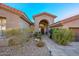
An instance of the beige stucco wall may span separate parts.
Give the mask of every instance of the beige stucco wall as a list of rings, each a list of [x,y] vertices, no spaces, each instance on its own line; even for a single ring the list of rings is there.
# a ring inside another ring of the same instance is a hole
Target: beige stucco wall
[[[79,18],[78,20],[74,20],[74,21],[63,24],[63,28],[75,27],[79,27]]]
[[[19,19],[19,24],[20,28],[30,28],[30,25],[26,22],[20,18]]]
[[[34,26],[35,24],[35,31],[38,31],[39,29],[39,22],[42,20],[47,20],[49,24],[49,25],[53,23],[54,23],[54,18],[50,16],[46,15],[42,15],[34,18],[35,22]]]
[[[3,9],[0,9],[0,16],[6,17],[6,23],[7,21],[6,26],[7,30],[8,29],[21,28],[22,28],[21,22],[22,23],[24,27],[29,27],[29,24],[24,21],[17,15],[11,12],[7,11]]]

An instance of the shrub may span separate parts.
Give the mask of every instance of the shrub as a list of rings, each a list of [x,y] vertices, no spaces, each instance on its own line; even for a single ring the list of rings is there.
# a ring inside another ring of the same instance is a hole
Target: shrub
[[[43,35],[39,32],[35,32],[34,35],[35,38],[41,39],[41,35]]]
[[[9,30],[6,30],[5,33],[6,34],[6,38],[19,35],[20,33],[21,35],[21,33],[20,29],[13,29]]]
[[[68,43],[73,41],[74,37],[74,32],[73,34],[72,30],[68,29],[53,29],[53,33],[52,36],[53,40],[59,44],[63,45],[67,45]]]
[[[8,46],[15,46],[20,45],[20,41],[16,38],[15,37],[11,38],[8,42]]]
[[[27,29],[14,29],[10,30],[7,30],[6,33],[6,37],[8,38],[12,38],[8,41],[8,45],[10,46],[13,45],[11,46],[19,44],[22,45],[26,43],[28,40],[29,42],[30,37],[29,36],[29,31],[28,33]]]

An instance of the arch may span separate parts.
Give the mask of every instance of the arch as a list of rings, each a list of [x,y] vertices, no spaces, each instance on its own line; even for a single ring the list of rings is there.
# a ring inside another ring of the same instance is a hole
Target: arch
[[[44,34],[46,30],[47,26],[48,28],[49,22],[45,19],[44,19],[40,21],[39,24],[39,28],[41,29],[41,33]]]

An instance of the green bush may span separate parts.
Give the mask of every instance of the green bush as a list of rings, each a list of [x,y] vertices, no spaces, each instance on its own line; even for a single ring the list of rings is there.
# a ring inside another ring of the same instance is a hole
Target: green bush
[[[53,29],[53,33],[52,36],[53,40],[59,44],[63,45],[67,45],[68,43],[73,41],[74,39],[74,32],[73,34],[72,30],[68,29]]]

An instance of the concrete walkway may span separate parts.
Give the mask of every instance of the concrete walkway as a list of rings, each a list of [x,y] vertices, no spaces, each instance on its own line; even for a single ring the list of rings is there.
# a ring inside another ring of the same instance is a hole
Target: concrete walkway
[[[79,42],[73,42],[69,45],[67,46],[63,46],[56,44],[53,40],[49,39],[45,34],[42,38],[43,38],[43,40],[45,43],[48,49],[49,49],[50,55],[55,56],[79,56]]]

